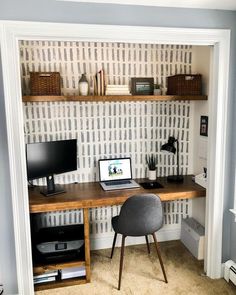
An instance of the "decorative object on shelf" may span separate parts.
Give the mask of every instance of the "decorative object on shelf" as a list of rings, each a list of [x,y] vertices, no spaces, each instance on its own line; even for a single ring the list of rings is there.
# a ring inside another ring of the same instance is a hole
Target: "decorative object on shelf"
[[[88,81],[86,77],[86,76],[85,72],[84,75],[83,73],[79,81],[79,94],[83,96],[87,96],[89,93],[89,85]]]
[[[156,156],[152,154],[150,156],[146,155],[146,162],[148,166],[148,179],[151,180],[155,180],[156,178],[157,161],[157,156]]]
[[[162,87],[161,90],[161,95],[167,95],[167,88],[166,87]]]
[[[202,76],[199,74],[195,75],[180,74],[168,77],[167,78],[167,87],[168,85],[167,95],[201,95],[202,89]]]
[[[33,95],[61,95],[60,74],[59,72],[30,72],[30,94]]]
[[[179,174],[179,140],[174,137],[169,137],[168,141],[167,143],[162,145],[161,147],[161,151],[164,152],[175,154],[177,151],[177,174],[175,175],[168,176],[167,179],[170,182],[183,182],[183,176]],[[174,146],[175,142],[176,143],[176,147],[175,148],[175,144]]]
[[[153,95],[154,87],[154,78],[131,78],[131,91],[132,95]]]
[[[154,84],[154,95],[158,95],[156,96],[161,95],[161,85],[159,84]]]
[[[207,138],[208,134],[208,116],[201,116],[200,119],[200,135],[202,136],[206,136]]]

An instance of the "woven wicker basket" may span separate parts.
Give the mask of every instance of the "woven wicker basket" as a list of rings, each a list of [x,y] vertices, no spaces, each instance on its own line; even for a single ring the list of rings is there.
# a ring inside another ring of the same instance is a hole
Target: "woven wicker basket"
[[[180,75],[176,75],[168,77],[167,76],[167,80],[168,86],[167,95],[201,95],[202,90],[201,75],[196,75],[178,74]]]
[[[31,95],[61,95],[60,78],[60,73],[58,72],[30,72],[30,91]]]

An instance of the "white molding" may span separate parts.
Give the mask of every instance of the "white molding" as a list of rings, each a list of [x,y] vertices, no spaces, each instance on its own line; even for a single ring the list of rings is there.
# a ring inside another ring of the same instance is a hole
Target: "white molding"
[[[106,3],[109,4],[130,5],[154,6],[161,7],[166,7],[185,8],[189,8],[210,9],[231,10],[236,10],[236,6],[234,0],[228,0],[223,2],[221,1],[201,0],[184,0],[180,1],[172,0],[55,0],[57,1],[68,2],[97,3],[102,4]]]
[[[229,60],[230,48],[230,31],[214,46],[213,61],[210,73],[210,81],[209,94],[212,99],[209,100],[209,138],[208,153],[207,157],[208,161],[209,174],[208,181],[208,196],[206,204],[206,211],[208,214],[206,218],[206,225],[207,253],[206,257],[207,273],[212,279],[221,277],[221,268],[220,268],[222,257],[222,245],[223,215],[223,207],[225,188],[225,169],[227,153],[226,152],[226,139],[228,130],[227,125],[227,117],[229,100],[228,97]],[[216,237],[218,232],[220,237]],[[222,73],[224,73],[224,78],[222,77]],[[213,100],[215,96],[216,101]]]
[[[235,216],[235,223],[236,221],[236,166],[235,168],[235,173],[234,188],[234,209],[230,209],[230,210]]]
[[[7,27],[9,31],[11,31],[18,40],[58,40],[69,41],[73,40],[90,41],[116,42],[143,43],[165,44],[198,45],[213,45],[223,39],[229,30],[221,29],[206,29],[174,28],[134,26],[103,25],[81,24],[46,23],[7,21],[0,21],[0,25]]]
[[[13,217],[15,242],[18,289],[20,294],[33,294],[32,266],[31,255],[30,228],[28,196],[26,176],[24,133],[23,132],[23,121],[21,95],[20,75],[19,68],[19,62],[18,45],[12,32],[8,32],[6,27],[1,27],[1,37],[0,41],[2,58],[4,86],[4,93],[6,113],[8,144],[11,184]],[[11,98],[16,95],[16,99]],[[9,38],[6,36],[12,36]],[[14,81],[12,78],[14,75]]]
[[[225,185],[226,139],[228,102],[228,83],[229,57],[229,43],[230,37],[229,30],[196,29],[174,28],[138,27],[126,26],[84,25],[46,23],[0,21],[1,35],[1,47],[4,83],[4,87],[7,123],[11,182],[15,237],[19,294],[33,295],[31,250],[30,241],[29,215],[24,146],[23,124],[19,64],[18,40],[80,40],[120,42],[127,42],[204,45],[214,45],[214,62],[212,70],[211,89],[209,98],[211,103],[209,129],[211,133],[209,139],[211,143],[208,154],[209,164],[209,182],[207,202],[207,258],[206,263],[207,275],[213,278],[220,277],[221,267],[223,204]]]

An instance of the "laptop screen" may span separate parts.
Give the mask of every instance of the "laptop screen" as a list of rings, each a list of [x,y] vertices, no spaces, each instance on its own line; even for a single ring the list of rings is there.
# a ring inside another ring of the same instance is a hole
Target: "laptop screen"
[[[104,181],[130,179],[132,178],[131,169],[131,159],[129,158],[120,158],[118,159],[107,159],[99,160],[99,165],[100,181]]]

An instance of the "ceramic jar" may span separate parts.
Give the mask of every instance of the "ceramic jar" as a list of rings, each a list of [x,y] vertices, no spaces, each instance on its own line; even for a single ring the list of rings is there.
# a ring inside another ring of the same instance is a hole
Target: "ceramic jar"
[[[156,180],[156,170],[148,170],[148,179],[151,180]]]
[[[161,89],[157,88],[159,89],[154,89],[154,95],[161,95]]]

